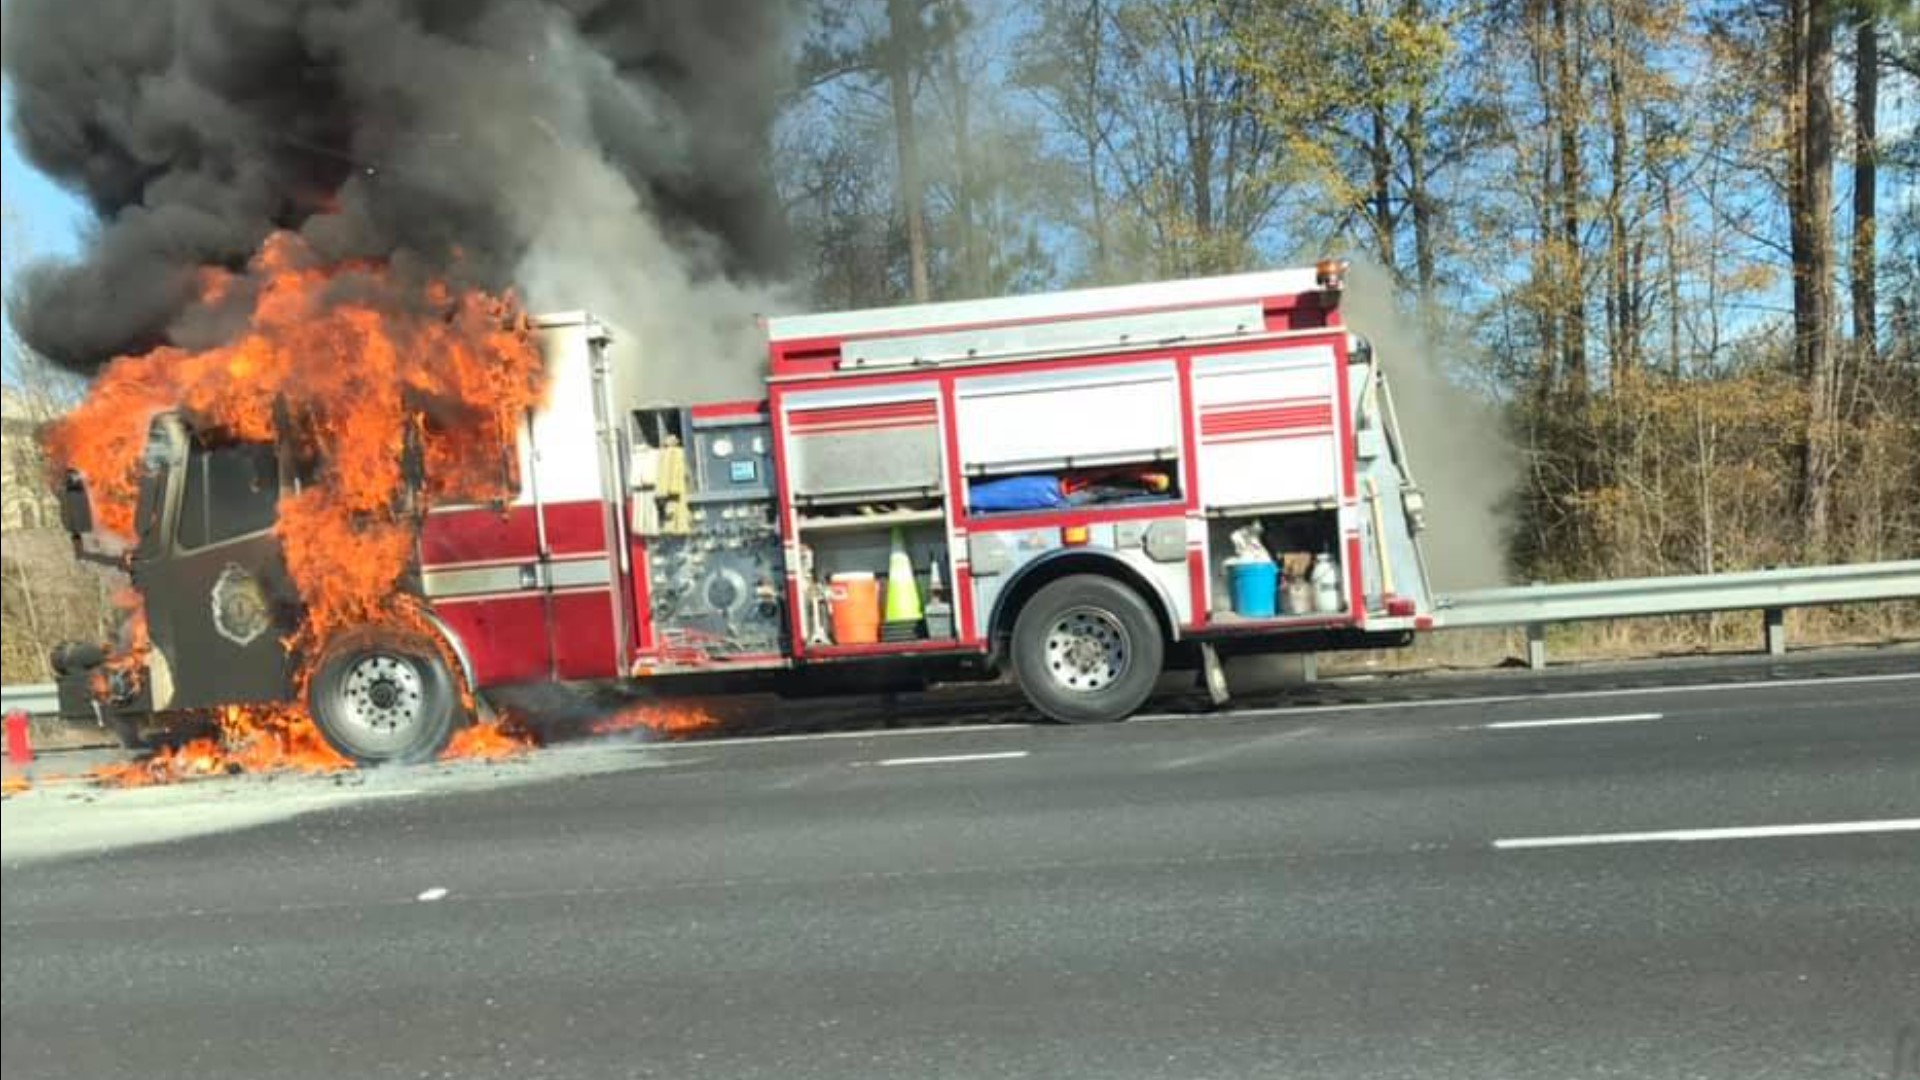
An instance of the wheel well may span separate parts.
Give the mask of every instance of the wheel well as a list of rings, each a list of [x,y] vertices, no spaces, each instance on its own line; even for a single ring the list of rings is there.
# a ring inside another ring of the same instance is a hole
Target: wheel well
[[[371,623],[339,630],[320,646],[316,655],[316,663],[343,638],[356,635],[393,635],[417,638],[440,655],[453,681],[456,697],[467,720],[484,719],[491,714],[490,704],[480,695],[471,658],[464,642],[438,614],[424,604],[410,606],[408,612],[416,619],[389,623]],[[407,625],[414,620],[418,625]]]
[[[452,655],[455,662],[454,674],[461,680],[467,693],[477,697],[478,687],[470,655],[464,643],[440,616],[430,608],[422,604],[421,613],[423,620],[439,637],[441,641]]]
[[[1108,577],[1130,588],[1146,600],[1167,640],[1177,640],[1176,628],[1165,597],[1139,570],[1120,558],[1092,551],[1078,551],[1045,557],[1023,569],[996,603],[990,625],[993,651],[996,661],[1000,656],[1020,611],[1041,588],[1064,577],[1082,574]]]

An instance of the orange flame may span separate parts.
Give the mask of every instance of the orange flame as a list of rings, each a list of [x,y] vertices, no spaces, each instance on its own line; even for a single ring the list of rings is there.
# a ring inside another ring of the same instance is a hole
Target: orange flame
[[[499,760],[518,756],[530,750],[534,744],[533,736],[525,729],[508,721],[495,720],[468,726],[457,732],[441,756],[443,760],[466,758],[484,760]]]
[[[419,510],[432,501],[483,502],[508,498],[518,481],[511,472],[518,419],[539,403],[545,383],[541,357],[512,298],[455,290],[440,282],[411,283],[371,262],[322,265],[296,234],[269,236],[243,275],[210,268],[201,275],[201,295],[209,304],[251,302],[249,326],[229,343],[196,353],[170,346],[115,360],[96,381],[83,405],[47,432],[47,450],[57,468],[78,470],[87,480],[98,528],[133,541],[144,448],[153,416],[177,408],[205,439],[280,443],[314,466],[302,489],[281,499],[277,528],[289,573],[305,606],[304,624],[286,645],[308,659],[338,628],[383,623],[421,630],[425,624],[399,585],[414,554]],[[129,594],[134,641],[114,663],[136,668],[148,646],[137,594]],[[421,490],[410,490],[406,464],[414,453],[422,466]]]
[[[286,706],[227,706],[218,713],[219,736],[198,738],[176,747],[164,748],[143,761],[103,766],[89,773],[89,777],[105,787],[144,787],[202,777],[239,774],[285,772],[328,773],[350,768],[352,764],[328,746],[303,710]]]
[[[126,639],[103,667],[92,674],[91,689],[97,698],[106,698],[109,692],[108,681],[110,676],[117,675],[136,681],[145,679],[145,662],[151,649],[150,633],[141,594],[130,586],[122,586],[115,589],[111,597],[111,605],[122,614]]]
[[[717,717],[695,708],[648,705],[635,705],[595,721],[589,728],[590,733],[601,735],[644,729],[666,739],[679,739],[688,738],[717,728],[720,722]]]
[[[145,760],[101,766],[88,773],[89,779],[102,786],[124,788],[147,787],[218,776],[280,773],[325,774],[352,769],[353,763],[336,752],[324,741],[305,710],[288,706],[226,706],[218,715],[219,735],[194,739],[177,747],[163,748]],[[532,746],[532,738],[519,727],[500,722],[472,725],[459,731],[440,759],[500,760],[523,753]]]

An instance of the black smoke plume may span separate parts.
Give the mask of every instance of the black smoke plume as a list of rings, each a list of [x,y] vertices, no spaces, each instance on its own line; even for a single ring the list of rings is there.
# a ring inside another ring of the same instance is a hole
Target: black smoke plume
[[[227,329],[217,313],[197,310],[196,272],[205,265],[239,269],[273,229],[298,230],[322,259],[373,258],[458,275],[459,284],[523,287],[534,304],[589,308],[639,323],[704,314],[718,326],[766,309],[757,286],[779,277],[785,236],[768,161],[771,123],[787,69],[786,5],[762,0],[9,0],[0,57],[16,98],[12,124],[24,156],[86,199],[100,222],[77,262],[39,266],[24,275],[11,314],[26,342],[61,365],[87,375],[111,357],[169,342],[207,346]]]

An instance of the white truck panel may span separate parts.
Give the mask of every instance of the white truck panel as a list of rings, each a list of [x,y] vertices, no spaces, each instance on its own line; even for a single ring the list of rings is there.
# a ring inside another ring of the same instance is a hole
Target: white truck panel
[[[598,337],[605,332],[589,320],[537,324],[540,347],[546,359],[549,381],[548,400],[535,412],[532,423],[532,456],[523,445],[521,502],[531,502],[532,492],[528,477],[538,484],[539,498],[548,504],[602,499],[596,415],[594,409],[593,355]]]
[[[1194,401],[1201,498],[1207,509],[1315,503],[1336,499],[1340,489],[1334,353],[1330,345],[1309,346],[1197,358],[1194,365]]]
[[[1265,297],[1306,293],[1318,289],[1316,269],[1298,268],[1168,282],[1094,288],[996,298],[769,318],[766,323],[769,340],[775,343],[833,337],[852,338],[1047,320],[1054,320],[1256,300]]]
[[[1169,361],[965,379],[956,386],[960,450],[964,469],[997,471],[1054,467],[1067,463],[1134,460],[1177,453],[1181,438],[1176,367]]]

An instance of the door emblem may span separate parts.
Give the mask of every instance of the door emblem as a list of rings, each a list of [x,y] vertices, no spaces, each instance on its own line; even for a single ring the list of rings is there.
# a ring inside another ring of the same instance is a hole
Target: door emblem
[[[269,628],[270,620],[265,593],[259,582],[237,564],[229,563],[214,585],[211,596],[214,627],[222,637],[243,648],[259,638]]]

